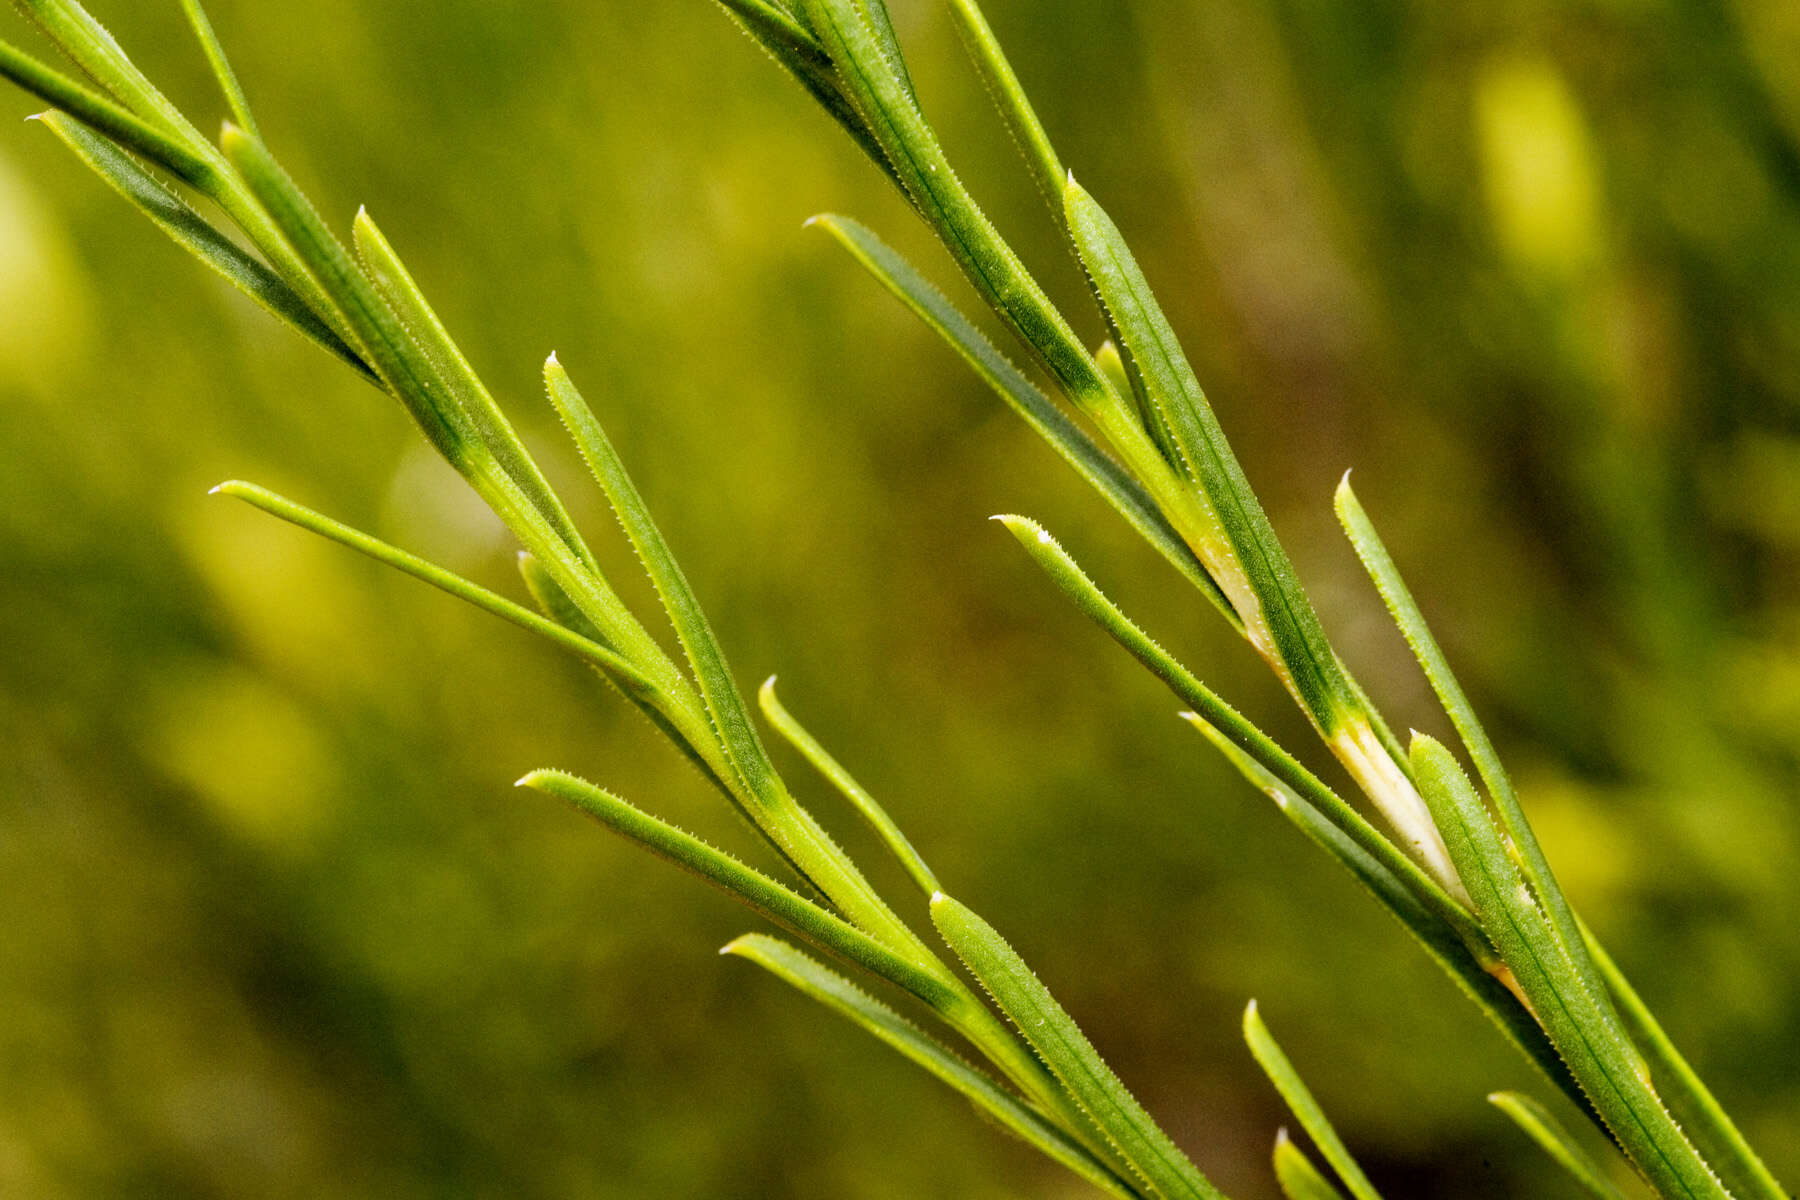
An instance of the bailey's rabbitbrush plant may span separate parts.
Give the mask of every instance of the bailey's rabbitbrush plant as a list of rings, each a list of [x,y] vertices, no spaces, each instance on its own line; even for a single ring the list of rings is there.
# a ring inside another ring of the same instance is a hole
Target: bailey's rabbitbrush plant
[[[1089,347],[966,190],[924,112],[883,0],[722,0],[728,12],[825,110],[888,177],[1027,356],[1039,382],[1009,360],[922,273],[856,220],[828,214],[812,222],[924,321],[1255,649],[1387,828],[1382,830],[1298,757],[1239,714],[1114,604],[1048,530],[1022,515],[996,518],[1056,589],[1179,697],[1187,719],[1312,843],[1362,883],[1584,1120],[1661,1196],[1779,1200],[1785,1193],[1565,897],[1504,766],[1347,478],[1336,492],[1341,524],[1459,736],[1474,777],[1447,745],[1419,733],[1402,742],[1338,656],[1120,229],[1062,161],[975,0],[946,5],[1069,250],[1079,259],[1108,339]],[[543,367],[547,394],[634,550],[682,651],[670,655],[609,580],[564,503],[372,217],[359,211],[345,246],[295,185],[266,142],[199,0],[182,2],[231,113],[219,139],[205,137],[75,0],[18,0],[77,70],[70,75],[0,42],[0,72],[53,106],[39,122],[168,236],[405,408],[430,443],[517,537],[525,605],[251,483],[225,482],[217,491],[385,563],[543,637],[589,664],[691,761],[787,869],[775,879],[573,774],[540,769],[518,782],[559,799],[745,904],[795,940],[751,932],[725,946],[877,1037],[1099,1191],[1118,1197],[1213,1197],[1221,1194],[1132,1094],[1001,934],[954,895],[879,804],[778,699],[771,679],[758,694],[762,717],[840,792],[923,896],[936,941],[920,932],[797,800],[776,768],[704,612],[591,407],[554,354]],[[1291,1199],[1379,1195],[1252,1004],[1244,1014],[1245,1042],[1313,1144],[1319,1162],[1281,1132],[1272,1151],[1277,1182]],[[1538,1099],[1506,1091],[1493,1102],[1566,1169],[1570,1192],[1618,1195],[1613,1177]]]

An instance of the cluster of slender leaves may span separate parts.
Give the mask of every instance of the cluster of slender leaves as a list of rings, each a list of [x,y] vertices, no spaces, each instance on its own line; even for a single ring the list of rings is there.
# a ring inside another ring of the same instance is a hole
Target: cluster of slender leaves
[[[1138,263],[1115,224],[1061,161],[976,0],[947,0],[950,13],[1059,228],[1084,267],[1108,340],[1088,350],[958,178],[918,99],[883,0],[720,0],[729,13],[828,110],[894,183],[1068,407],[1060,405],[1009,360],[919,272],[862,225],[841,216],[814,219],[939,335],[1249,639],[1392,830],[1383,834],[1296,759],[1229,707],[1117,609],[1048,533],[1022,517],[999,518],[1061,591],[1190,706],[1185,714],[1305,835],[1353,873],[1565,1095],[1604,1131],[1646,1181],[1664,1196],[1780,1198],[1785,1194],[1570,906],[1537,842],[1503,766],[1346,478],[1336,500],[1342,524],[1457,730],[1485,791],[1478,791],[1448,748],[1420,734],[1404,749],[1333,650]],[[1606,1187],[1544,1110],[1505,1096],[1495,1101],[1592,1190]],[[1285,1141],[1276,1162],[1291,1196],[1336,1193]],[[1319,1143],[1353,1194],[1372,1194],[1329,1143]],[[1273,1046],[1252,1015],[1252,1042]]]
[[[661,731],[724,796],[780,861],[790,881],[763,873],[583,780],[554,770],[529,773],[519,783],[562,799],[629,840],[722,889],[813,949],[897,993],[908,1016],[790,943],[757,933],[733,941],[723,952],[751,960],[874,1034],[960,1092],[993,1119],[1109,1195],[1207,1200],[1220,1195],[1132,1097],[1057,1002],[992,926],[949,894],[881,807],[778,701],[771,680],[760,692],[763,714],[853,805],[917,884],[939,937],[991,1004],[896,912],[788,789],[770,758],[705,615],[595,415],[553,354],[544,367],[548,395],[622,527],[680,643],[683,662],[667,653],[618,595],[535,460],[367,212],[353,220],[353,251],[338,240],[260,138],[251,109],[198,0],[182,0],[232,113],[217,143],[207,140],[141,72],[77,0],[21,0],[20,7],[76,66],[84,82],[0,41],[0,73],[55,106],[39,119],[93,170],[184,248],[400,403],[436,449],[519,538],[521,576],[536,608],[509,600],[437,566],[252,484],[233,481],[214,489],[382,562],[546,638],[589,664]],[[216,204],[244,241],[204,218],[182,190]],[[960,1040],[984,1065],[974,1066],[944,1036]]]
[[[1447,749],[1424,737],[1403,748],[1338,659],[1119,229],[1063,167],[974,0],[951,0],[951,10],[1057,221],[1086,270],[1110,339],[1090,352],[959,182],[921,108],[882,0],[721,0],[893,180],[1070,407],[1059,406],[917,272],[860,224],[835,216],[816,221],[934,328],[1259,651],[1393,830],[1385,835],[1295,758],[1231,709],[1119,611],[1047,533],[1022,517],[1000,518],[1056,586],[1181,697],[1191,721],[1314,842],[1356,875],[1568,1098],[1601,1124],[1642,1175],[1663,1195],[1780,1197],[1782,1192],[1562,896],[1499,761],[1347,483],[1339,515],[1459,731],[1487,793],[1484,800]],[[762,715],[851,802],[927,898],[937,935],[993,1002],[991,1006],[887,902],[789,791],[772,762],[704,614],[597,419],[554,356],[545,365],[547,393],[621,524],[681,644],[678,663],[619,597],[530,453],[366,211],[353,221],[353,251],[338,240],[271,154],[199,0],[181,0],[232,116],[216,143],[203,137],[75,0],[16,0],[77,69],[73,76],[0,41],[0,73],[54,106],[39,119],[78,157],[179,244],[402,405],[437,450],[516,534],[529,608],[254,485],[232,482],[217,489],[401,570],[546,638],[590,664],[683,752],[777,856],[790,882],[760,872],[599,788],[561,772],[535,772],[519,782],[567,801],[614,831],[728,892],[819,953],[894,990],[907,1015],[788,942],[754,933],[727,945],[899,1050],[1061,1164],[1113,1196],[1213,1197],[1219,1194],[1132,1097],[1053,998],[991,925],[950,896],[883,809],[764,687]],[[1339,1180],[1360,1200],[1375,1194],[1252,1008],[1246,1038]],[[1540,1105],[1508,1094],[1495,1101],[1592,1191],[1608,1194],[1604,1176]],[[1275,1146],[1275,1172],[1292,1198],[1340,1194],[1285,1134]],[[242,240],[205,218],[189,197],[214,203]],[[986,1065],[975,1067],[942,1035],[952,1035]]]

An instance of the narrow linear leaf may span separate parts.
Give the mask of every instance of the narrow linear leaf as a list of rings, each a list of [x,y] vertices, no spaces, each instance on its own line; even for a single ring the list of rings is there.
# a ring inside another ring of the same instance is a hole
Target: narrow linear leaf
[[[984,299],[1038,357],[1072,402],[1100,418],[1114,412],[1120,403],[1067,322],[962,185],[913,97],[910,82],[888,49],[889,41],[859,0],[799,0],[798,9],[833,62],[846,95],[883,151],[913,202]]]
[[[213,489],[213,493],[234,497],[280,519],[379,561],[546,639],[587,662],[631,704],[642,712],[711,782],[719,783],[711,765],[692,747],[679,727],[667,715],[675,703],[626,659],[613,650],[577,610],[553,613],[550,620],[444,569],[253,484],[230,480]],[[528,554],[522,556],[521,570],[535,596],[562,594]]]
[[[1555,937],[1586,989],[1604,1004],[1610,1004],[1572,910],[1537,839],[1497,753],[1392,558],[1354,492],[1347,472],[1336,491],[1335,506],[1345,531],[1462,740],[1486,786],[1500,824],[1518,852],[1522,873],[1545,911]]]
[[[843,960],[891,982],[938,1012],[955,1012],[964,1002],[958,988],[935,973],[899,954],[846,921],[723,852],[678,829],[647,814],[614,795],[567,773],[537,770],[521,779],[518,786],[540,791],[567,802],[628,839],[740,900],[773,922]]]
[[[1078,1027],[1012,948],[988,923],[955,899],[941,893],[932,898],[932,918],[943,937],[1072,1096],[1135,1171],[1159,1194],[1166,1197],[1222,1200],[1222,1196],[1163,1132],[1107,1065]]]
[[[1414,734],[1413,768],[1486,928],[1548,1034],[1615,1140],[1646,1179],[1665,1196],[1725,1200],[1728,1194],[1664,1108],[1608,1006],[1589,993],[1566,956],[1505,847],[1498,829],[1453,755],[1433,738]]]
[[[1342,1195],[1335,1186],[1288,1137],[1286,1129],[1278,1131],[1273,1153],[1273,1166],[1279,1186],[1287,1200],[1343,1200]]]
[[[723,652],[698,601],[599,421],[554,355],[546,363],[544,373],[550,399],[606,497],[654,587],[689,662],[719,740],[749,795],[762,804],[779,805],[784,794],[732,677]]]
[[[375,372],[271,269],[219,232],[177,195],[134,161],[113,142],[62,113],[45,113],[39,121],[100,177],[180,245],[269,312],[352,367],[370,381],[381,387]]]
[[[1229,558],[1206,558],[1209,570],[1229,595],[1264,652],[1273,654],[1300,700],[1323,731],[1332,732],[1356,701],[1289,561],[1228,444],[1169,323],[1117,227],[1071,175],[1063,194],[1071,240],[1123,339],[1123,349],[1142,376],[1146,388],[1228,543]]]
[[[922,891],[929,896],[940,890],[936,877],[898,826],[875,799],[780,702],[775,689],[776,678],[772,675],[759,690],[759,704],[767,720],[808,762],[850,802]]]
[[[1625,1200],[1623,1193],[1611,1183],[1600,1166],[1543,1105],[1534,1099],[1519,1092],[1504,1091],[1490,1094],[1487,1099],[1504,1113],[1561,1166],[1591,1196],[1601,1200]]]
[[[199,0],[182,0],[183,9],[207,59],[216,81],[226,100],[234,121],[253,136],[260,136],[247,97],[211,22]]]
[[[449,388],[453,398],[501,466],[567,546],[591,572],[598,573],[598,564],[565,508],[513,426],[460,349],[394,249],[364,208],[354,221],[354,241],[369,276]]]
[[[1064,191],[1070,237],[1120,338],[1129,366],[1138,373],[1193,485],[1163,484],[1152,491],[1239,612],[1247,636],[1278,674],[1337,755],[1430,873],[1454,896],[1460,888],[1436,830],[1381,721],[1332,650],[1316,614],[1246,477],[1139,265],[1110,217],[1071,176]]]
[[[1241,620],[1187,543],[1171,525],[1140,482],[1126,471],[1004,356],[979,329],[905,259],[864,226],[850,218],[829,214],[814,217],[808,224],[825,230],[886,288],[939,334],[1022,419],[1042,438],[1143,537],[1241,631]]]
[[[235,480],[216,485],[211,494],[233,497],[282,520],[383,563],[548,640],[597,667],[631,696],[644,700],[657,695],[657,688],[630,662],[600,642],[543,617],[448,570],[254,484]]]
[[[1075,606],[1204,718],[1207,725],[1223,734],[1241,752],[1309,802],[1409,888],[1440,918],[1458,930],[1472,947],[1485,946],[1485,938],[1470,913],[1368,821],[1286,751],[1199,680],[1134,623],[1097,586],[1066,550],[1043,527],[1025,517],[1003,515],[993,518],[1005,526],[1030,557]]]
[[[15,6],[36,24],[87,75],[131,111],[191,150],[206,145],[198,132],[133,63],[110,33],[77,0],[15,0]]]
[[[335,301],[330,298],[218,148],[212,145],[131,61],[111,35],[76,0],[15,0],[16,6],[37,23],[58,47],[118,104],[95,105],[89,92],[52,101],[129,149],[166,168],[216,202],[245,233],[274,269],[347,344],[358,345]]]
[[[1366,1176],[1338,1135],[1323,1110],[1261,1018],[1256,1000],[1247,1005],[1243,1019],[1244,1036],[1252,1054],[1319,1150],[1357,1200],[1381,1200],[1380,1195]]]
[[[1661,1095],[1729,1189],[1742,1200],[1792,1200],[1794,1194],[1782,1186],[1682,1054],[1607,951],[1584,925],[1582,934],[1627,1032],[1643,1056]]]
[[[232,125],[227,127],[221,140],[224,151],[255,197],[348,322],[361,356],[370,363],[445,459],[467,476],[487,457],[468,419],[455,403],[446,384],[423,353],[285,171],[259,140]]]
[[[0,41],[0,75],[29,93],[49,103],[102,134],[168,170],[184,181],[198,185],[212,176],[213,165],[184,144],[110,100],[39,61],[5,41]]]
[[[890,163],[886,153],[868,129],[859,112],[843,92],[831,60],[814,36],[786,12],[762,0],[719,0],[730,16],[834,118],[873,162],[877,164],[904,195],[907,190]]]
[[[1136,1200],[1141,1194],[1044,1117],[894,1011],[845,979],[782,941],[765,935],[749,934],[734,940],[721,951],[753,962],[864,1029],[969,1099],[981,1111],[1018,1137],[1107,1194],[1127,1200]]]
[[[1400,924],[1503,1035],[1549,1082],[1585,1111],[1592,1113],[1591,1106],[1541,1027],[1499,975],[1509,973],[1482,933],[1473,941],[1421,902],[1417,894],[1310,804],[1285,785],[1196,713],[1183,713],[1182,717],[1203,734],[1252,785],[1270,797],[1280,811],[1302,834],[1351,873]]]
[[[978,1048],[1048,1112],[1057,1112],[1060,1096],[1051,1077],[1024,1046],[954,976],[921,947],[917,958],[891,947],[726,854],[589,783],[562,772],[538,771],[524,777],[518,783],[564,800],[630,840],[728,893],[784,928],[851,965],[861,967],[915,997]]]
[[[462,474],[522,542],[539,557],[565,592],[605,634],[607,640],[670,696],[683,697],[688,683],[599,573],[588,568],[499,463],[470,416],[458,404],[450,385],[266,148],[242,130],[228,124],[222,137],[224,151],[283,240],[303,264],[300,269],[319,286],[342,316],[360,354],[371,364],[442,456]],[[705,745],[709,736],[698,726],[687,733],[689,742]]]
[[[1060,190],[1066,173],[1045,130],[976,0],[951,0],[950,9],[967,50],[991,97],[1030,168],[1039,190],[1059,221],[1063,218]]]

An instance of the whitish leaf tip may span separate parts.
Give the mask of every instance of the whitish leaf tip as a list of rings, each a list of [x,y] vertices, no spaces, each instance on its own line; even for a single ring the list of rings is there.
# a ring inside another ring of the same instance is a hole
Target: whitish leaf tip
[[[1002,514],[991,518],[1002,524],[1022,542],[1029,533],[1039,544],[1060,548],[1054,537],[1041,524],[1030,518],[1012,514]]]

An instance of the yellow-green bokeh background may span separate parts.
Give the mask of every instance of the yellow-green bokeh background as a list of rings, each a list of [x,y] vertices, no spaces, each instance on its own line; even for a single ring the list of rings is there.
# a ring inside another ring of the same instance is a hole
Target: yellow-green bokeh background
[[[571,768],[732,848],[749,849],[717,800],[581,669],[511,628],[205,492],[224,477],[250,477],[507,589],[511,548],[388,403],[190,263],[22,117],[31,103],[6,92],[0,130],[0,1195],[26,1197],[1053,1197],[1080,1191],[889,1052],[715,947],[756,923],[740,909],[509,781],[538,765]],[[1058,599],[986,516],[1016,510],[1043,519],[1133,613],[1251,715],[1303,748],[1307,730],[1247,650],[924,330],[802,220],[825,208],[858,214],[953,278],[870,166],[708,2],[213,0],[270,140],[339,227],[366,201],[599,536],[611,531],[538,395],[537,364],[555,348],[614,433],[748,686],[779,670],[786,699],[887,803],[949,885],[1008,933],[1175,1136],[1237,1198],[1272,1197],[1265,1154],[1283,1114],[1236,1037],[1252,995],[1390,1197],[1573,1194],[1482,1098],[1499,1086],[1546,1091],[1401,932],[1174,719],[1175,702]],[[1444,725],[1329,517],[1330,489],[1349,466],[1510,761],[1568,889],[1786,1180],[1800,1177],[1800,15],[1786,0],[1577,0],[1447,5],[1398,0],[992,0],[989,11],[1068,160],[1131,235],[1331,629],[1399,727]],[[1094,336],[1080,285],[934,2],[894,3],[928,108],[989,209]],[[171,1],[93,6],[204,125],[222,115]],[[880,856],[796,764],[791,777],[860,856]]]

